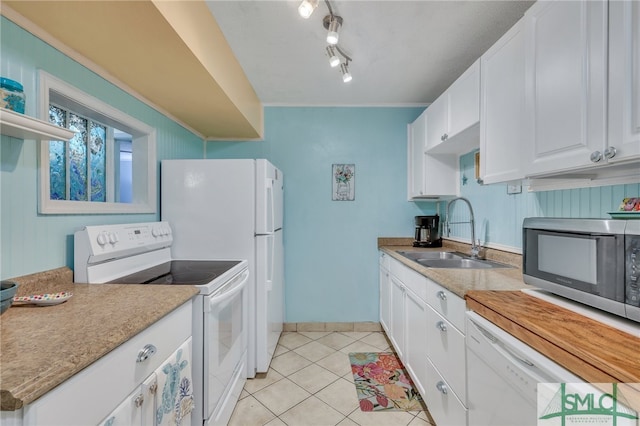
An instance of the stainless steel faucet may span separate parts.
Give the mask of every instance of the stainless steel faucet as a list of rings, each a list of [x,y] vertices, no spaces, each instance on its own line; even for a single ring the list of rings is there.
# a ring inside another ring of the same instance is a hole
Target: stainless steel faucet
[[[458,197],[451,200],[447,203],[446,214],[446,235],[449,236],[450,232],[449,224],[456,224],[469,223],[471,228],[471,258],[475,259],[479,258],[479,240],[476,244],[475,233],[475,226],[474,213],[471,204],[469,200],[463,197]],[[450,222],[450,208],[453,203],[458,200],[462,200],[468,205],[470,216],[470,222]]]

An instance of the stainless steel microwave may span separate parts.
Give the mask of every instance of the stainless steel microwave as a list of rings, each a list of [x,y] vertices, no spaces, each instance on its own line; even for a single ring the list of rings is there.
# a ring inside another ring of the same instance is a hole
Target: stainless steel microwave
[[[555,218],[525,218],[523,225],[523,274],[525,283],[593,307],[640,322],[640,220],[575,219]]]

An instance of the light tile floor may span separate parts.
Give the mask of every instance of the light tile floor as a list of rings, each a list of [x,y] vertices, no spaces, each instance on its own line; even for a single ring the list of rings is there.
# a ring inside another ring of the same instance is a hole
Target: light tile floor
[[[351,426],[355,425],[366,426],[422,426],[435,425],[427,411],[406,412],[402,411],[362,412],[359,406],[348,356],[349,352],[374,352],[391,351],[389,342],[383,332],[285,332],[281,336],[268,372],[247,381],[230,421],[230,426],[284,426]]]

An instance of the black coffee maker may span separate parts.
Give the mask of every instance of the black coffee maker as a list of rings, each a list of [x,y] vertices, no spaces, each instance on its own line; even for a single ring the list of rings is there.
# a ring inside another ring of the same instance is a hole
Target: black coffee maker
[[[413,244],[414,247],[442,247],[442,240],[440,234],[439,221],[439,217],[437,214],[433,216],[415,216],[415,238]]]

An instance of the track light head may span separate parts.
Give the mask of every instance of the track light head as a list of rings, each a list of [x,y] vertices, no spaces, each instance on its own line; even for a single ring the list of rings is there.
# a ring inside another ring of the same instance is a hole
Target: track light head
[[[319,0],[303,0],[299,6],[298,9],[299,15],[305,19],[308,19],[317,7],[318,5]]]
[[[347,63],[343,63],[339,66],[341,66],[341,70],[342,74],[343,82],[346,83],[350,82],[352,79],[352,77],[348,69],[348,65]]]
[[[328,44],[333,45],[337,45],[339,38],[339,31],[342,25],[343,21],[342,17],[335,15],[331,14],[324,17],[323,22],[324,28],[328,30],[327,36],[326,40]]]
[[[327,46],[326,49],[329,60],[330,66],[333,68],[337,67],[340,63],[340,58],[336,55],[335,50],[333,46]]]

